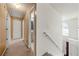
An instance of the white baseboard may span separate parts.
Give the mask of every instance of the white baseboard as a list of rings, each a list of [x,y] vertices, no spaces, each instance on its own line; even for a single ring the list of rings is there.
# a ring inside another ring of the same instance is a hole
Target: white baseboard
[[[5,48],[5,49],[2,54],[1,56],[4,56],[5,53],[8,48]]]

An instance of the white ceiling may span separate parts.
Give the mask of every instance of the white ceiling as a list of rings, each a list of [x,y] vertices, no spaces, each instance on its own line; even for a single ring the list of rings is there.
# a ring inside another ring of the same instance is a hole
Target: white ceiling
[[[64,16],[67,16],[70,15],[68,16],[73,15],[78,15],[79,13],[79,3],[54,3],[50,4],[50,5],[57,10],[60,14]]]
[[[20,2],[21,7],[20,8],[16,8],[16,5],[15,7],[13,3],[9,3],[11,4],[7,4],[9,14],[12,16],[16,17],[20,17],[21,18],[25,15],[26,11],[29,11],[32,7],[33,6],[35,5],[31,3],[23,3],[25,4],[21,3]]]
[[[54,8],[63,16],[77,15],[79,15],[79,3],[50,3],[50,5]],[[21,3],[22,8],[21,6],[21,8],[17,8],[14,6],[12,5],[14,4],[9,3],[11,4],[7,4],[8,10],[11,16],[22,17],[25,15],[26,11],[30,10],[30,8],[35,4],[29,3],[23,3],[25,4]]]

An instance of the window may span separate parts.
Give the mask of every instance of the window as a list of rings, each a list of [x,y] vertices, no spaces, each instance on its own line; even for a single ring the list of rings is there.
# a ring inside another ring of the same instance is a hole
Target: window
[[[62,32],[64,36],[69,36],[69,32],[68,25],[66,22],[63,22],[62,25]]]

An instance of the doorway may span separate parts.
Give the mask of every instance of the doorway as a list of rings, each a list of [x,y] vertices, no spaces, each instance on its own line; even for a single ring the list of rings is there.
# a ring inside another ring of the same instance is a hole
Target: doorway
[[[20,22],[23,22],[19,19],[14,19],[13,22],[13,40],[20,39],[22,39],[21,35],[22,36],[21,32],[22,33],[21,27],[22,29],[21,25],[23,24]]]

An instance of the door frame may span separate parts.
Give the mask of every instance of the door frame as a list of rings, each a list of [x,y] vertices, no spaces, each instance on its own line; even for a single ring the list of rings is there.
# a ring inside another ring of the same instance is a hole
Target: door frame
[[[23,21],[21,18],[17,17],[13,17],[12,15],[10,21],[11,19],[11,28],[10,26],[11,30],[11,40],[15,39],[13,38],[14,30],[13,31],[14,27],[13,29],[14,24],[15,23],[13,23],[15,19],[22,21],[21,22],[21,38],[17,38],[20,39],[24,36],[22,35],[23,31],[22,27],[24,27],[22,25],[24,24],[22,23]]]
[[[36,3],[32,9],[31,8],[29,15],[30,13],[30,15],[29,19],[31,23],[31,14],[34,10],[34,39],[35,37],[34,42],[34,52],[33,50],[35,57],[36,55],[36,36],[37,38],[36,34],[37,30],[36,32]],[[29,28],[31,26],[31,24],[29,24]],[[29,30],[30,30],[31,29],[29,29]],[[30,37],[31,37],[31,36],[30,35]]]

